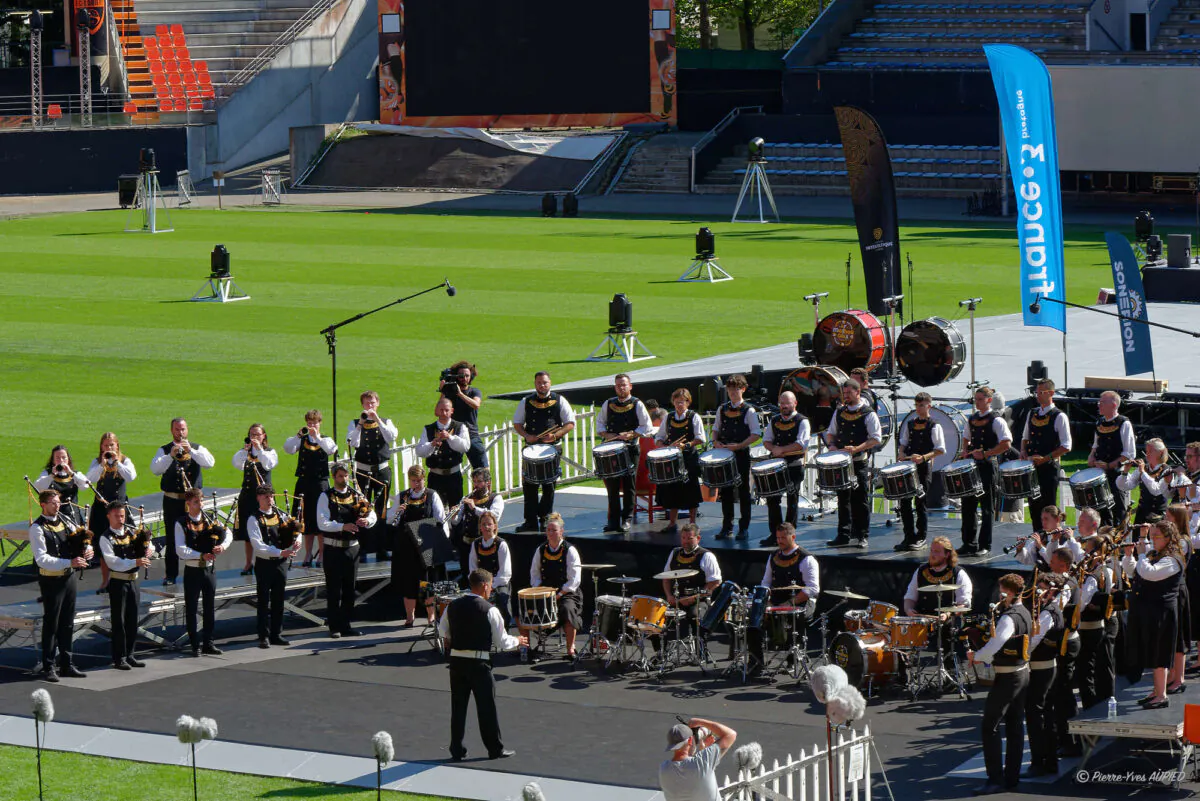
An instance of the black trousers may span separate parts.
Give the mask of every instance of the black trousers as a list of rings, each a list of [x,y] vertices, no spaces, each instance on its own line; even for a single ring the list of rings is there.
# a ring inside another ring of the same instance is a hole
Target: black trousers
[[[1036,483],[1040,488],[1040,497],[1029,500],[1029,506],[1033,531],[1038,532],[1042,531],[1041,515],[1042,511],[1046,506],[1058,504],[1058,484],[1059,464],[1055,459],[1039,465],[1035,468]]]
[[[1116,630],[1116,621],[1115,616],[1103,628],[1080,630],[1080,651],[1076,664],[1077,685],[1080,692],[1080,704],[1083,709],[1087,709],[1096,704],[1105,701],[1112,695],[1115,681],[1114,645]]]
[[[975,462],[983,489],[983,496],[968,495],[962,498],[962,523],[961,534],[963,544],[991,550],[993,527],[995,516],[995,469],[991,459],[982,459]]]
[[[987,779],[989,783],[1005,785],[1016,785],[1019,781],[1024,743],[1024,728],[1026,697],[1030,681],[1028,667],[1013,673],[1001,673],[996,675],[993,685],[987,696],[981,728]],[[1000,727],[1003,722],[1005,733],[1002,739]]]
[[[489,600],[501,613],[506,628],[513,626],[513,620],[510,611],[511,606],[510,589],[507,585],[500,588],[494,588],[491,598]]]
[[[497,755],[504,750],[498,718],[495,694],[495,682],[490,661],[451,656],[449,660],[451,695],[451,740],[449,749],[452,756],[461,757],[467,753],[463,743],[468,705],[473,695],[475,700],[481,737],[490,757]]]
[[[769,533],[773,534],[781,523],[785,521],[795,526],[798,521],[798,502],[800,491],[804,478],[803,460],[799,459],[795,464],[789,464],[788,471],[794,490],[783,495],[776,495],[767,498]],[[786,497],[786,516],[782,513],[784,498]]]
[[[428,472],[427,481],[429,488],[438,495],[447,511],[460,502],[464,496],[463,477],[461,470],[448,475]]]
[[[168,580],[174,581],[179,577],[179,560],[175,550],[175,524],[178,520],[186,515],[186,508],[183,499],[170,498],[163,495],[162,506],[165,536],[165,553],[166,557],[165,576]]]
[[[1051,694],[1051,701],[1057,744],[1064,746],[1071,744],[1071,738],[1068,732],[1068,722],[1078,714],[1078,705],[1074,693],[1076,666],[1081,647],[1080,637],[1068,640],[1066,654],[1058,657],[1055,681]]]
[[[854,473],[858,485],[852,489],[839,491],[837,496],[838,510],[838,537],[866,539],[869,535],[871,505],[870,500],[871,492],[869,462],[865,460],[852,462]]]
[[[73,570],[61,577],[39,576],[38,582],[44,608],[41,639],[43,667],[53,666],[56,662],[65,667],[72,663],[73,626],[76,608],[76,600],[79,581],[79,571]]]
[[[470,446],[466,454],[469,463],[472,469],[485,468],[489,465],[485,446],[478,432],[472,431],[470,434]]]
[[[292,513],[293,517],[300,517],[301,498],[303,501],[303,521],[306,534],[320,534],[317,518],[317,508],[320,496],[330,488],[328,478],[317,480],[297,478],[295,486]]]
[[[1056,667],[1051,667],[1047,669],[1031,670],[1025,708],[1026,723],[1028,734],[1031,765],[1057,769],[1057,742],[1055,737],[1053,721],[1049,714],[1049,702],[1056,675]]]
[[[739,506],[739,528],[746,529],[750,526],[752,501],[751,497],[750,478],[751,457],[749,449],[734,451],[736,469],[740,478],[740,483],[735,487],[727,487],[720,490],[723,520],[723,528],[729,529],[733,526],[735,496]]]
[[[354,545],[348,548],[331,547],[327,543],[323,555],[322,565],[325,578],[325,586],[327,601],[327,627],[332,632],[343,632],[352,628],[351,621],[355,598],[355,589],[360,545]]]
[[[1107,508],[1095,510],[1100,514],[1101,525],[1118,525],[1123,522],[1128,512],[1130,497],[1127,492],[1119,489],[1116,485],[1117,478],[1122,475],[1122,470],[1106,470],[1106,476],[1113,498],[1113,505]]]
[[[193,649],[212,643],[215,623],[215,604],[216,574],[214,570],[201,567],[185,566],[183,576],[186,625],[190,643]],[[202,636],[198,639],[196,622],[197,612],[197,601],[203,600],[202,613],[203,617]]]
[[[917,542],[927,538],[928,528],[928,521],[926,501],[932,482],[932,472],[931,465],[927,462],[916,465],[918,484],[924,492],[915,498],[902,499],[900,503],[900,510],[902,521],[905,541]],[[915,529],[914,526],[914,506],[915,508]]]
[[[608,525],[615,528],[624,520],[632,517],[635,503],[635,474],[630,473],[616,478],[605,478],[604,482],[607,494],[608,508]]]
[[[256,557],[255,568],[257,599],[257,631],[259,639],[270,638],[277,638],[281,636],[284,610],[284,598],[288,569],[287,560],[280,558],[268,558]]]
[[[134,653],[137,636],[140,589],[137,581],[118,579],[114,578],[109,582],[108,593],[110,601],[111,623],[111,649],[113,662],[121,661]]]
[[[386,505],[391,494],[392,480],[391,466],[387,466],[368,471],[355,468],[355,479],[358,487],[372,504],[377,517],[376,525],[360,536],[365,552],[374,552],[378,558],[389,557],[389,544],[385,525]]]
[[[526,528],[538,529],[539,525],[553,510],[555,487],[554,483],[545,484],[541,485],[523,482],[522,486],[524,513],[525,517],[524,522]]]

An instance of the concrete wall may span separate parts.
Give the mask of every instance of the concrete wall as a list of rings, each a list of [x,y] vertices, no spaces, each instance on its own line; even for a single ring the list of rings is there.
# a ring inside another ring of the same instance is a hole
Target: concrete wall
[[[1200,112],[1191,102],[1200,95],[1200,69],[1187,67],[1108,66],[1051,66],[1061,170],[1195,173],[1200,163],[1200,140],[1195,132],[1200,128]]]
[[[307,32],[277,56],[272,65],[239,90],[218,110],[216,125],[204,128],[189,140],[192,148],[188,158],[194,175],[210,176],[213,170],[231,170],[290,150],[289,128],[357,120],[372,120],[378,118],[378,85],[376,75],[378,45],[375,0],[342,0],[312,25]]]

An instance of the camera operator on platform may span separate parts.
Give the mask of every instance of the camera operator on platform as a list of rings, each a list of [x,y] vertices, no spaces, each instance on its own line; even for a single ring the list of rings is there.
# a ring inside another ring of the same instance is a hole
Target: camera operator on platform
[[[452,420],[466,425],[470,438],[470,447],[467,452],[468,461],[473,469],[487,467],[488,463],[485,446],[478,432],[478,411],[482,402],[482,392],[471,385],[477,374],[475,366],[464,360],[456,363],[442,373],[439,391],[453,403]]]

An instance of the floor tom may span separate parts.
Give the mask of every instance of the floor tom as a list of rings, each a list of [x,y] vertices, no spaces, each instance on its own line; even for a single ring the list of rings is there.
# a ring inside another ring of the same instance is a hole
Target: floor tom
[[[933,621],[928,618],[913,616],[895,616],[889,621],[890,643],[892,648],[921,648],[925,646],[931,641],[933,634]]]

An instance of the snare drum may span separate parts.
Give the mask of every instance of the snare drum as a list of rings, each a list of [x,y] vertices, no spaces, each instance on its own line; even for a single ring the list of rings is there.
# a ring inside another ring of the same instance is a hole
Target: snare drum
[[[1040,497],[1040,487],[1036,480],[1036,470],[1032,462],[1028,460],[1010,460],[1000,465],[999,470],[1002,495],[1008,499],[1026,498],[1035,499]]]
[[[734,452],[723,448],[716,448],[703,453],[699,458],[701,473],[701,479],[704,484],[713,488],[723,488],[736,486],[740,484],[741,478],[736,466]]]
[[[854,686],[861,686],[869,679],[874,683],[885,681],[891,676],[896,674],[896,654],[888,648],[887,638],[885,634],[872,632],[855,634],[843,632],[835,636],[831,643],[829,653],[830,663],[838,665],[846,671],[848,682]]]
[[[668,606],[664,600],[650,596],[638,595],[632,597],[628,618],[630,626],[639,631],[650,633],[661,633],[665,628]]]
[[[891,648],[922,648],[930,642],[933,634],[933,621],[927,618],[912,616],[895,616],[889,622]]]
[[[895,501],[924,496],[924,489],[918,484],[917,475],[917,466],[911,462],[897,462],[886,466],[880,470],[884,494],[887,499]]]
[[[885,327],[876,316],[867,311],[853,309],[830,314],[819,323],[813,333],[813,349],[818,361],[824,365],[833,365],[847,372],[857,368],[872,369],[882,363],[887,343],[887,333]]]
[[[984,492],[975,459],[963,459],[952,462],[942,473],[945,495],[949,498],[960,498],[968,496],[980,497]]]
[[[767,606],[764,622],[764,642],[769,650],[780,651],[786,651],[792,646],[794,634],[802,624],[804,608],[790,605]]]
[[[793,491],[794,487],[791,480],[788,462],[782,458],[772,458],[753,465],[751,469],[752,482],[755,495],[759,498],[765,498],[779,496]]]
[[[631,599],[610,595],[602,595],[596,598],[596,608],[597,628],[601,637],[610,643],[616,643],[621,636],[622,628],[621,628],[623,613],[627,613],[632,603]]]
[[[689,477],[686,468],[683,453],[679,447],[664,447],[654,449],[648,452],[645,459],[648,477],[651,482],[657,485],[682,483],[687,481]]]
[[[961,334],[953,323],[941,317],[932,317],[926,320],[913,321],[903,328],[896,341],[896,359],[899,370],[909,381],[923,387],[935,386],[954,379],[962,370],[966,360],[966,344]]]
[[[525,447],[522,451],[522,475],[523,483],[540,485],[553,484],[559,479],[561,473],[560,460],[560,454],[557,448],[548,444],[536,444]]]
[[[518,614],[517,619],[522,627],[532,629],[555,629],[558,624],[558,609],[556,601],[556,590],[551,587],[530,587],[518,590]]]
[[[1111,508],[1115,502],[1104,470],[1099,468],[1087,468],[1077,472],[1070,477],[1069,483],[1074,505],[1079,509],[1090,507],[1097,510]]]
[[[885,602],[871,601],[866,611],[868,619],[872,622],[885,626],[898,614],[899,610],[897,606]]]
[[[830,492],[835,492],[856,487],[857,480],[852,467],[852,457],[847,451],[835,450],[816,456],[815,461],[818,472],[818,484],[821,489]]]
[[[843,616],[843,631],[850,632],[857,632],[865,628],[868,619],[867,610],[847,610]]]
[[[629,475],[635,471],[636,467],[631,458],[629,446],[625,442],[619,441],[609,441],[592,448],[594,471],[597,477],[603,479],[618,478]]]

